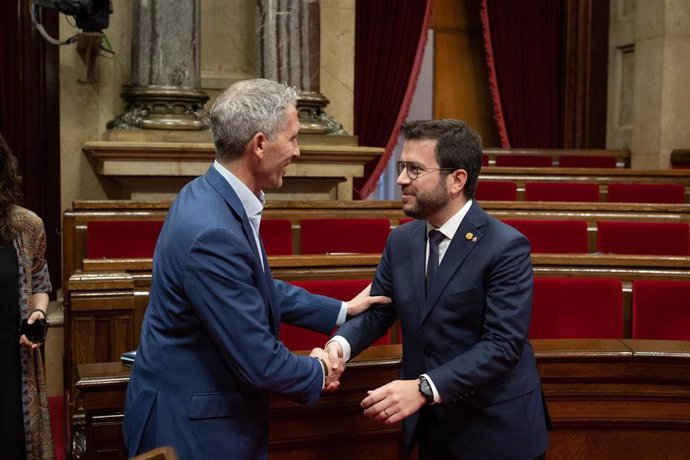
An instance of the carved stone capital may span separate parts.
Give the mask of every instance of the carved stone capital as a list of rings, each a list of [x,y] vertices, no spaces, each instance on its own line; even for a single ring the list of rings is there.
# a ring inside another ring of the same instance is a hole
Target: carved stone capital
[[[125,86],[121,95],[126,103],[125,113],[108,122],[107,129],[146,129],[169,130],[206,130],[209,125],[209,115],[203,108],[209,97],[205,92],[192,88],[160,86],[148,85],[150,86]]]
[[[297,107],[301,133],[310,134],[345,135],[349,135],[343,129],[341,124],[325,112],[325,108],[330,101],[318,91],[300,91],[297,103]]]

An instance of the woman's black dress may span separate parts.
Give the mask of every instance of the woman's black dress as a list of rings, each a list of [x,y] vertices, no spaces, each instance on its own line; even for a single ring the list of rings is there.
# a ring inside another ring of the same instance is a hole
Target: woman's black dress
[[[0,247],[0,447],[2,460],[26,459],[26,453],[22,409],[22,390],[19,336],[20,315],[19,310],[19,283],[17,255],[12,241]]]

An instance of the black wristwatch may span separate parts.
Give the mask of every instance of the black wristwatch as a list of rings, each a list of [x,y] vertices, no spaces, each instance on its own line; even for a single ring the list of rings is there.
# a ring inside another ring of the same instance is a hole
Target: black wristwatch
[[[426,398],[427,404],[431,405],[435,403],[433,391],[429,382],[425,376],[419,376],[420,382],[418,388],[419,392]]]

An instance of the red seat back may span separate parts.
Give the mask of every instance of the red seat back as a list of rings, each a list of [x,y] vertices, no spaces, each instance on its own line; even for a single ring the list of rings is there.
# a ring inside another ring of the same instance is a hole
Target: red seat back
[[[534,294],[531,323],[529,337],[533,339],[600,338],[610,338],[614,339],[623,337],[623,317],[622,284],[620,280],[596,278],[534,278]]]
[[[267,255],[289,255],[293,254],[292,226],[290,220],[286,219],[262,219],[259,230],[264,247]]]
[[[531,155],[511,154],[509,155],[497,155],[495,159],[496,166],[501,167],[551,167],[553,161],[551,155]]]
[[[690,254],[690,228],[687,223],[665,222],[635,222],[601,221],[597,225],[598,251],[603,253],[649,255],[667,255],[686,256]]]
[[[650,184],[617,183],[608,185],[608,202],[615,202],[642,203],[673,203],[680,204],[685,203],[685,188],[683,184]]]
[[[353,219],[339,218],[325,219],[304,219],[300,221],[301,254],[354,253],[382,253],[390,231],[390,220],[383,218],[359,218]]]
[[[599,202],[599,185],[594,183],[569,183],[539,182],[527,182],[525,185],[525,197],[527,201],[549,201],[572,202]]]
[[[92,221],[87,223],[86,234],[86,258],[148,258],[153,257],[155,246],[164,221]]]
[[[517,201],[517,186],[514,182],[504,181],[479,181],[476,192],[476,199],[482,201]]]
[[[633,286],[632,339],[686,340],[690,340],[690,281],[675,281],[635,280]]]
[[[589,253],[587,229],[587,225],[586,221],[576,220],[520,220],[506,219],[505,223],[515,228],[529,239],[532,253]]]
[[[561,155],[559,158],[559,167],[582,168],[615,168],[617,165],[617,161],[615,157],[611,156],[597,156],[575,155]]]
[[[301,287],[314,294],[323,295],[344,301],[349,301],[365,288],[372,281],[367,279],[361,279],[347,280],[340,279],[336,280],[318,280],[296,281],[290,283]],[[310,350],[315,347],[322,347],[331,336],[287,324],[281,324],[280,338],[287,347],[292,350]],[[390,332],[379,340],[374,344],[378,345],[385,344],[390,344]]]

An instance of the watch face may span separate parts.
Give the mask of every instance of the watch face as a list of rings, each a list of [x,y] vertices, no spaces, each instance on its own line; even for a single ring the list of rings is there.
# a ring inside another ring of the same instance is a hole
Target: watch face
[[[422,379],[420,383],[420,388],[419,388],[421,393],[428,398],[433,397],[433,392],[428,381],[426,379]]]

